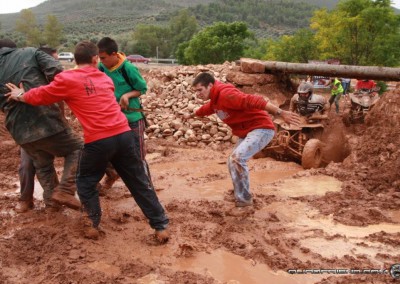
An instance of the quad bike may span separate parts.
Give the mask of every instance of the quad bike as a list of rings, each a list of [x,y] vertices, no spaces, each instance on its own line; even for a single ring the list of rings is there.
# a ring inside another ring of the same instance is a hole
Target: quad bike
[[[294,160],[302,165],[304,169],[317,168],[321,166],[322,160],[322,150],[323,144],[320,140],[323,134],[324,126],[321,122],[329,117],[326,115],[319,115],[315,114],[309,117],[301,116],[301,122],[298,126],[289,125],[279,118],[274,120],[274,122],[276,129],[276,134],[270,143],[262,150],[263,154],[282,160]]]
[[[376,88],[374,89],[361,89],[354,93],[350,94],[350,106],[349,110],[344,113],[343,118],[343,122],[346,126],[350,126],[350,124],[359,122],[363,124],[366,113],[376,104],[380,97],[377,92],[380,90]]]

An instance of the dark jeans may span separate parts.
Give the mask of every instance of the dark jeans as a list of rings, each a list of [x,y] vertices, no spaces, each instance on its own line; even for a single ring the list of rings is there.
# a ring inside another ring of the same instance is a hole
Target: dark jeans
[[[136,145],[139,145],[140,157],[145,167],[146,173],[148,175],[150,183],[151,183],[153,188],[151,176],[148,164],[146,160],[145,159],[146,154],[146,150],[144,138],[145,124],[145,119],[141,119],[135,122],[130,122],[129,125],[134,135],[134,140]],[[112,166],[113,165],[109,164],[106,169],[106,175],[110,177],[113,176],[117,175],[116,171],[115,170]]]
[[[78,192],[81,202],[93,223],[93,227],[98,227],[101,219],[101,211],[98,193],[96,186],[104,174],[108,163],[111,163],[126,185],[140,208],[149,221],[151,227],[157,230],[162,230],[166,228],[169,221],[161,205],[155,192],[145,166],[142,161],[140,151],[140,146],[135,139],[133,131],[128,131],[118,135],[85,144],[80,158],[77,176],[77,180]]]
[[[51,204],[51,195],[56,187],[61,191],[74,195],[76,191],[76,187],[75,180],[76,176],[77,162],[80,150],[83,144],[80,138],[75,135],[69,127],[63,131],[54,135],[29,143],[23,144],[21,146],[26,152],[32,158],[37,177],[44,191],[43,193],[43,197],[46,204]],[[64,168],[60,183],[59,182],[54,165],[54,161],[55,157],[64,157]]]
[[[20,191],[21,194],[20,199],[22,201],[29,201],[33,199],[34,185],[34,179],[36,171],[32,159],[22,147],[20,150],[20,164],[19,169]]]
[[[337,94],[335,95],[331,95],[330,99],[329,100],[329,104],[332,105],[334,101],[336,109],[336,113],[339,113],[339,105],[340,99],[342,94]]]

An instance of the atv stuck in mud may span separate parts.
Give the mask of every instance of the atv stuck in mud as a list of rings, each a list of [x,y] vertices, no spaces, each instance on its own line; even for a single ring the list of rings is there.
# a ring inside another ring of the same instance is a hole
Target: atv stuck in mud
[[[328,116],[315,114],[308,117],[301,116],[301,123],[297,126],[287,124],[280,118],[273,120],[276,128],[276,133],[269,145],[262,150],[263,154],[281,160],[293,160],[301,164],[304,169],[317,168],[321,166],[323,158],[322,153],[323,144],[321,140],[324,129],[323,121],[328,119]]]
[[[350,100],[350,106],[348,110],[343,114],[343,122],[346,126],[350,126],[350,124],[355,123],[363,123],[366,114],[376,103],[380,98],[378,94],[379,89],[361,89],[354,93],[349,94]]]

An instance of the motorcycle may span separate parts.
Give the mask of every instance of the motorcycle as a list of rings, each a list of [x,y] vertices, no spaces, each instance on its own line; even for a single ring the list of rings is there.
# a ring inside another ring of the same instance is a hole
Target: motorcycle
[[[349,110],[344,113],[343,118],[343,122],[347,127],[351,124],[359,122],[359,123],[363,123],[366,114],[377,102],[380,98],[378,94],[379,88],[373,89],[361,89],[353,93],[349,94],[350,98],[350,106]]]
[[[304,169],[317,168],[321,166],[323,158],[322,153],[323,144],[321,140],[324,129],[323,120],[327,120],[329,116],[325,115],[314,114],[308,117],[301,116],[301,123],[296,126],[288,124],[279,118],[274,120],[274,122],[276,129],[276,133],[274,137],[271,141],[262,151],[265,156],[270,156],[282,160],[293,160],[301,164]]]

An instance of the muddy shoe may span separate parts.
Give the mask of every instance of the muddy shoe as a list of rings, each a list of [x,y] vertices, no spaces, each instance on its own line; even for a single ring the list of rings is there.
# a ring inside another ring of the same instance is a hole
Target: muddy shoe
[[[114,173],[107,173],[106,177],[105,177],[104,181],[101,185],[101,189],[104,193],[107,190],[111,189],[111,188],[116,181],[118,180],[119,176],[116,172],[112,172]],[[100,190],[99,193],[100,195]]]
[[[47,202],[49,203],[45,203],[45,211],[51,213],[57,212],[61,210],[61,205],[57,204],[59,203],[53,202]]]
[[[24,213],[32,209],[33,209],[34,205],[32,200],[28,201],[19,201],[15,208],[15,211],[18,213]]]
[[[166,229],[159,231],[155,231],[155,237],[157,241],[161,244],[163,244],[167,242],[168,242],[169,238],[169,233],[167,229]]]
[[[62,205],[64,205],[70,208],[75,209],[77,210],[81,208],[81,204],[74,196],[64,192],[55,190],[52,195],[52,200]]]
[[[245,206],[247,207],[236,207],[232,208],[226,212],[227,217],[228,216],[237,217],[247,217],[253,215],[255,212],[254,208],[249,206]]]
[[[98,240],[99,236],[100,236],[100,232],[97,228],[91,227],[88,227],[84,228],[84,237],[90,239]]]
[[[107,192],[107,190],[101,185],[103,184],[98,183],[96,187],[97,191],[98,189],[99,196],[106,196]]]
[[[104,230],[100,227],[95,228],[91,226],[85,226],[83,231],[84,235],[84,237],[90,239],[97,240],[101,237],[104,237],[106,234]]]
[[[243,207],[252,206],[253,204],[253,200],[251,199],[248,201],[236,201],[235,204],[236,207]]]

